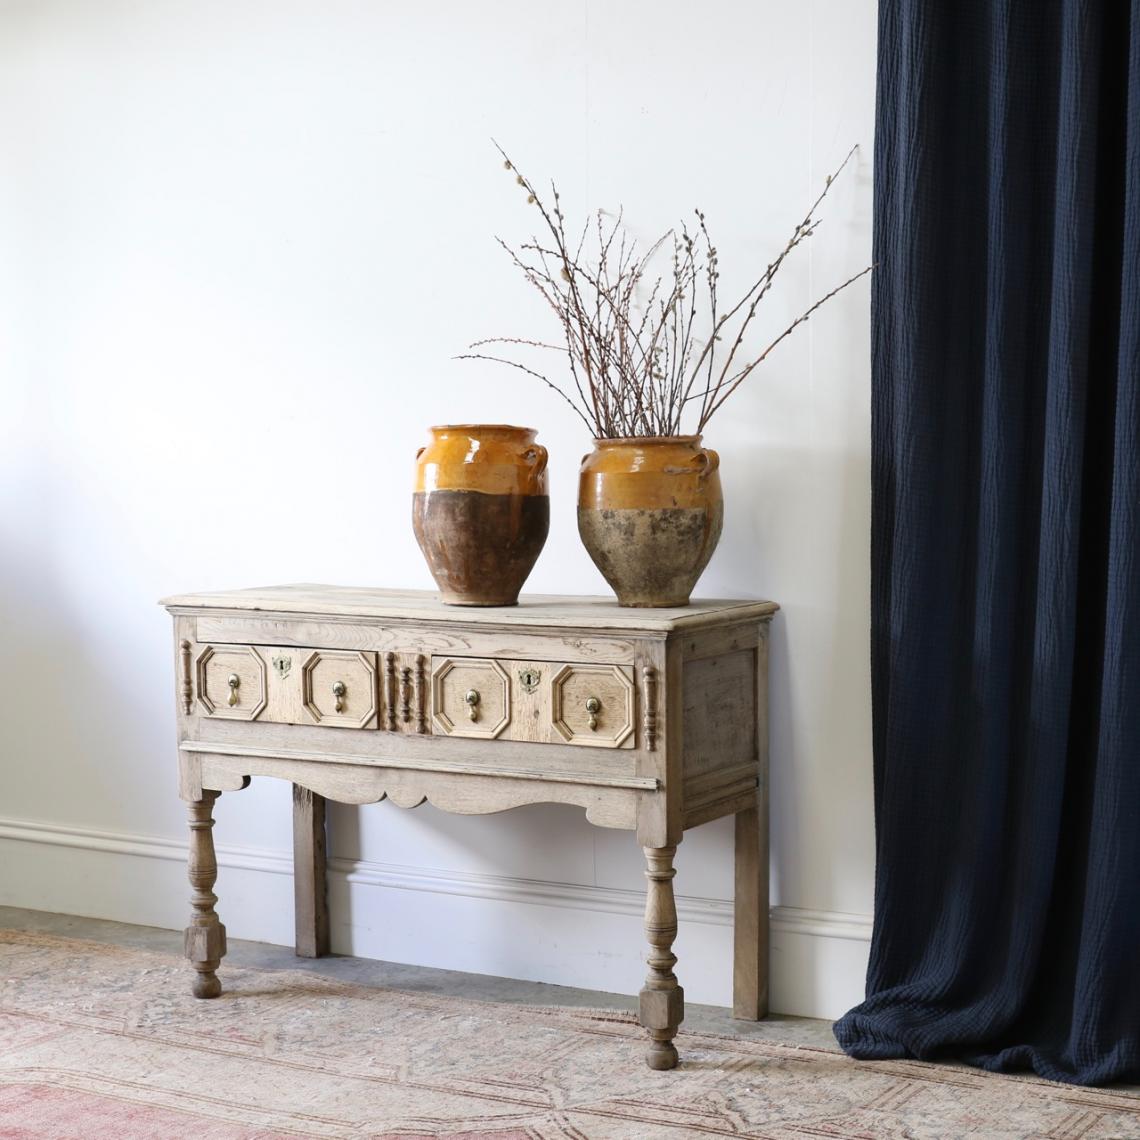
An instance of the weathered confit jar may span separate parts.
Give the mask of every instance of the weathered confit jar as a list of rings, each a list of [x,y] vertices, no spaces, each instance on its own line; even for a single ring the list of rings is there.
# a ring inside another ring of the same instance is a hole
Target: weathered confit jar
[[[723,503],[717,452],[702,447],[700,435],[594,440],[594,450],[583,459],[580,471],[578,515],[579,533],[588,552],[624,607],[658,607],[686,605],[720,538],[723,521]]]
[[[543,548],[550,527],[546,448],[536,442],[534,429],[505,425],[460,424],[430,427],[431,442],[417,453],[413,514],[414,533],[445,603],[454,605],[501,606],[516,604],[520,590]]]

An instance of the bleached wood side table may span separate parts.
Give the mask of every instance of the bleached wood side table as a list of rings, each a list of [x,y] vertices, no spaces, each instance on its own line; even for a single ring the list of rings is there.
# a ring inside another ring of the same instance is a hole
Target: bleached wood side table
[[[640,996],[640,1018],[651,1040],[646,1062],[658,1070],[678,1063],[673,1039],[685,1011],[671,946],[678,931],[673,886],[675,852],[685,830],[724,815],[735,814],[734,1015],[755,1020],[767,1013],[768,875],[767,800],[767,629],[776,604],[752,601],[703,602],[671,610],[622,609],[607,599],[526,596],[517,607],[487,609],[444,607],[429,593],[302,585],[170,597],[162,602],[174,617],[180,793],[189,805],[191,913],[184,949],[195,970],[193,992],[204,999],[221,993],[217,971],[226,950],[225,930],[216,913],[213,807],[219,793],[243,789],[255,775],[282,778],[294,784],[294,839],[297,954],[315,957],[329,952],[324,830],[325,800],[360,804],[388,799],[405,808],[428,802],[449,813],[491,813],[539,801],[579,804],[594,825],[634,830],[646,857],[648,975]]]

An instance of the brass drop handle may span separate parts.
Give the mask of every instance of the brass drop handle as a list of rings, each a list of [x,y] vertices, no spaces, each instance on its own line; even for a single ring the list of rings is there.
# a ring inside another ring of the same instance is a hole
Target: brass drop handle
[[[596,697],[591,696],[585,702],[585,709],[589,715],[588,726],[591,731],[596,731],[598,724],[598,719],[597,715],[601,709],[601,701]]]
[[[477,690],[471,689],[466,692],[464,699],[468,707],[468,712],[470,720],[475,723],[478,719],[478,706],[480,702],[480,695]]]
[[[343,713],[345,705],[344,699],[346,695],[346,684],[342,681],[338,680],[332,684],[332,692],[335,698],[335,713]]]
[[[239,674],[234,673],[229,675],[227,684],[230,690],[228,700],[228,706],[235,707],[238,703],[238,691],[241,681]]]

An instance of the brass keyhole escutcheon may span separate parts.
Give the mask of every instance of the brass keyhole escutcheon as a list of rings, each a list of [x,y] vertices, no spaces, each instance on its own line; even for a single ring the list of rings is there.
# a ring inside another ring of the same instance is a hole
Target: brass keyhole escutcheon
[[[541,674],[539,670],[529,667],[518,670],[518,676],[519,682],[524,692],[528,694],[534,693],[537,689],[541,680]]]
[[[470,720],[475,723],[478,719],[478,708],[480,701],[480,695],[477,690],[471,689],[465,693],[464,700],[468,707],[468,712]]]
[[[272,665],[276,673],[283,679],[287,676],[291,668],[291,657],[282,655],[277,655],[272,658]]]
[[[345,706],[346,686],[343,681],[338,680],[332,684],[332,690],[335,700],[335,713],[343,713]]]
[[[598,724],[598,719],[597,715],[601,709],[601,703],[598,698],[591,696],[585,702],[585,709],[589,715],[588,726],[591,731],[596,731]]]
[[[241,680],[239,675],[235,673],[229,675],[227,683],[230,690],[228,700],[228,706],[235,707],[238,703],[238,690],[240,686]]]

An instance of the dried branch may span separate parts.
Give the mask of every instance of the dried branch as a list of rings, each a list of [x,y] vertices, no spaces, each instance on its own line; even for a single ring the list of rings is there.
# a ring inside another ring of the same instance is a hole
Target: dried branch
[[[472,353],[458,354],[454,359],[471,359],[491,361],[507,365],[520,370],[538,379],[552,389],[570,405],[589,430],[592,426],[583,413],[566,392],[543,375],[517,362],[504,358],[487,354]]]
[[[602,210],[584,224],[575,246],[567,238],[559,193],[552,183],[550,207],[497,143],[505,165],[539,213],[547,231],[545,241],[535,237],[515,248],[499,237],[499,244],[552,310],[563,333],[564,346],[518,337],[494,337],[471,344],[471,350],[499,344],[520,350],[565,351],[574,391],[569,393],[545,375],[511,358],[471,351],[458,358],[502,362],[542,381],[569,403],[596,438],[682,434],[682,419],[691,403],[698,401],[695,430],[699,432],[772,350],[826,302],[870,271],[870,266],[825,294],[746,364],[734,368],[760,306],[789,255],[815,233],[819,223],[814,214],[855,152],[850,150],[778,254],[736,304],[721,314],[718,295],[719,257],[699,208],[697,230],[667,231],[643,255],[625,228],[622,212],[608,220]],[[652,274],[652,265],[668,239],[673,240],[670,276]],[[698,296],[703,278],[707,301],[702,305]],[[730,342],[726,355],[717,352],[723,340]]]
[[[708,420],[732,393],[781,341],[791,334],[800,324],[805,323],[816,310],[850,285],[872,271],[875,266],[868,266],[833,289],[817,301],[766,347],[761,354],[732,378],[726,391],[702,413],[697,428],[698,433],[702,431]]]

